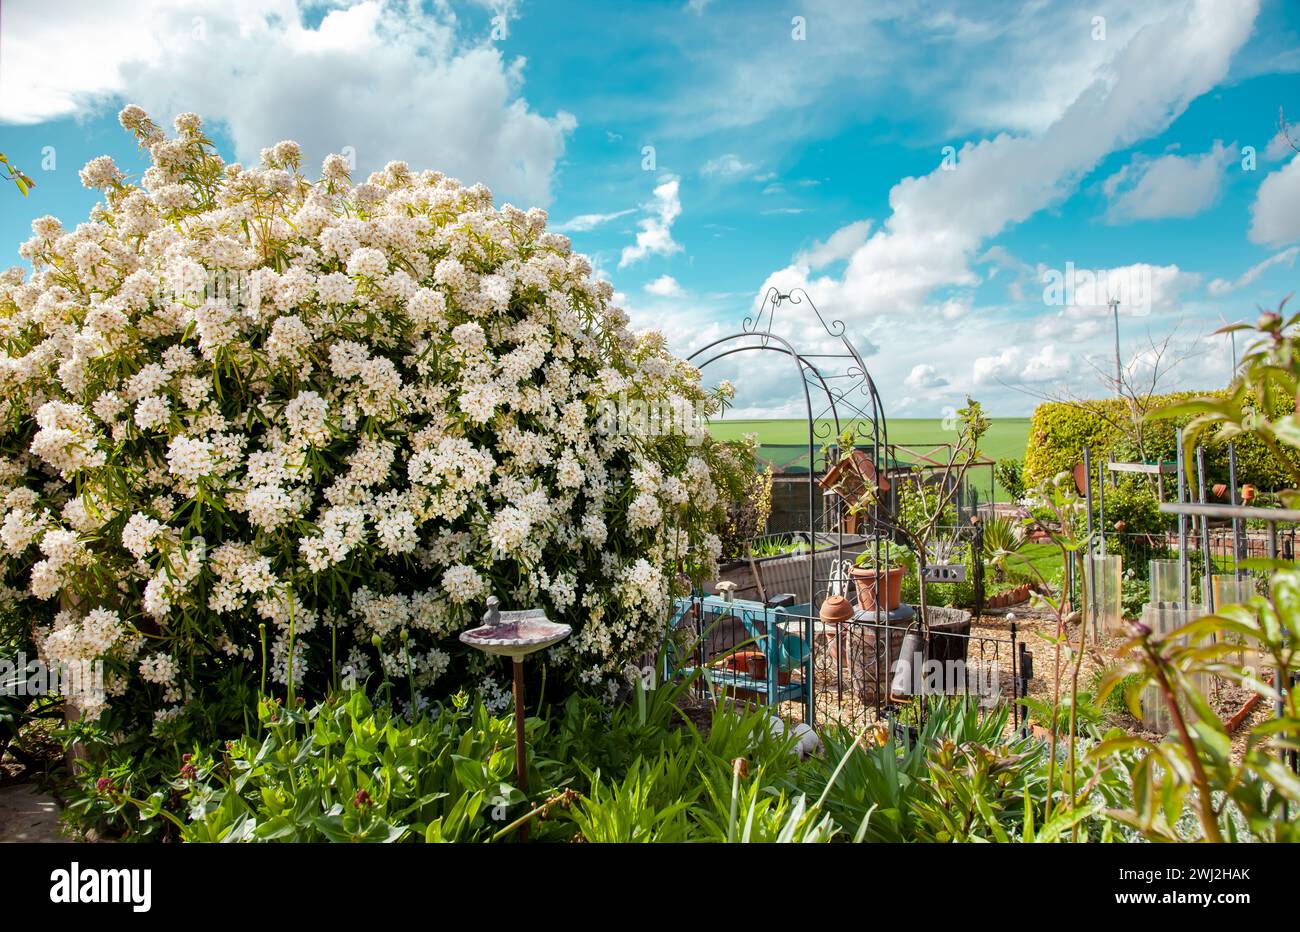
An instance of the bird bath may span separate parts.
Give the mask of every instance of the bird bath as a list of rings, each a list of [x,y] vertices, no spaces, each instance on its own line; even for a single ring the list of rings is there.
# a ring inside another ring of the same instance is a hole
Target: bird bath
[[[511,657],[513,669],[513,695],[515,711],[516,751],[517,786],[526,798],[528,793],[526,759],[523,665],[523,657],[558,643],[571,634],[570,625],[550,622],[542,609],[500,612],[498,599],[493,595],[487,601],[487,609],[481,626],[462,632],[458,638],[464,643],[488,654]],[[528,821],[523,821],[519,829],[522,842],[528,840]]]
[[[549,622],[541,609],[521,611],[496,612],[497,621],[461,633],[460,640],[464,643],[490,654],[507,656],[517,659],[560,642],[571,633],[571,626]]]

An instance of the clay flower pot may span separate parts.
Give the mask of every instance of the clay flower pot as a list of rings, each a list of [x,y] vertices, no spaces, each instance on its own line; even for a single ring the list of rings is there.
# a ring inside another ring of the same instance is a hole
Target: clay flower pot
[[[851,572],[856,585],[859,608],[865,611],[875,611],[877,607],[886,612],[896,610],[901,605],[901,586],[906,569],[901,565],[890,566],[883,574],[875,568],[853,567]],[[885,578],[883,585],[881,579],[882,574]]]
[[[822,604],[819,614],[819,619],[823,624],[834,625],[843,623],[852,619],[854,612],[852,605],[847,599],[838,595],[830,595]]]

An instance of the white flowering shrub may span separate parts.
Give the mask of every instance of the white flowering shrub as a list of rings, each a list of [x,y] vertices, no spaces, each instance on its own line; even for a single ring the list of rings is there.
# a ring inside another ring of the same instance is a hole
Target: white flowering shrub
[[[546,659],[576,678],[602,679],[662,635],[668,598],[681,577],[711,572],[720,545],[714,533],[728,486],[738,483],[753,459],[688,427],[653,434],[609,428],[608,405],[616,399],[717,409],[693,368],[668,354],[661,335],[632,336],[611,292],[563,236],[547,232],[544,211],[494,207],[488,190],[395,162],[354,186],[343,157],[329,156],[317,182],[302,176],[298,146],[286,141],[264,152],[258,169],[222,163],[194,115],[182,115],[170,140],[135,106],[120,117],[153,160],[135,185],[106,156],[88,163],[80,177],[104,196],[89,220],[70,231],[52,216],[37,220],[21,251],[33,272],[10,269],[0,281],[0,560],[7,584],[49,611],[37,641],[53,660],[106,662],[108,695],[74,697],[92,719],[107,706],[169,721],[266,677],[318,691],[346,676],[407,679],[423,694],[489,677],[489,661],[456,648],[455,634],[474,623],[491,593],[507,608],[540,606],[576,631]]]

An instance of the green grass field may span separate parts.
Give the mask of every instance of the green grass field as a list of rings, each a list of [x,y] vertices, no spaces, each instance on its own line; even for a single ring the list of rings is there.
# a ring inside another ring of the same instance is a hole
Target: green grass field
[[[807,442],[806,421],[794,419],[728,419],[715,420],[709,424],[711,433],[720,439],[738,439],[748,433],[757,434],[760,444],[802,444]],[[888,438],[891,443],[911,448],[918,454],[928,454],[937,444],[956,442],[956,431],[944,429],[941,419],[889,419],[888,424]],[[981,453],[990,459],[1013,458],[1022,461],[1025,455],[1030,419],[1026,417],[1014,418],[994,418],[981,444]],[[973,471],[972,480],[982,493],[986,492],[989,480],[987,468]],[[997,499],[1004,500],[1007,494],[999,486]],[[900,459],[909,459],[901,449],[898,453]],[[942,458],[941,450],[936,458]]]

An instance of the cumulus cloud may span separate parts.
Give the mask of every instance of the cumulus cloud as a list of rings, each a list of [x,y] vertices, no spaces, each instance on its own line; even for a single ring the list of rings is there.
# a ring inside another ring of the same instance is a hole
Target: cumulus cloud
[[[1139,154],[1103,183],[1103,189],[1111,200],[1106,219],[1113,224],[1131,221],[1191,217],[1209,208],[1218,198],[1226,166],[1234,160],[1235,146],[1229,147],[1216,140],[1210,151],[1197,155],[1183,156],[1168,154],[1152,159]]]
[[[947,385],[949,380],[941,376],[931,364],[917,364],[912,369],[905,381],[908,387],[914,389],[931,389]]]
[[[1059,381],[1071,373],[1075,367],[1073,357],[1052,343],[1046,343],[1031,353],[1020,347],[1008,347],[994,355],[977,357],[972,364],[972,379],[975,384],[980,385],[996,382],[1017,382],[1038,383]]]
[[[1106,155],[1165,129],[1192,101],[1226,77],[1233,54],[1248,38],[1258,11],[1258,0],[1198,0],[1177,7],[1165,19],[1147,23],[1122,44],[1107,42],[1113,54],[1102,76],[1085,88],[1039,136],[1005,134],[961,146],[954,170],[903,179],[890,191],[891,216],[849,257],[843,276],[812,276],[810,268],[795,263],[770,275],[757,294],[771,286],[807,288],[820,306],[835,307],[838,313],[864,315],[917,311],[935,289],[973,287],[980,281],[969,265],[984,241],[1032,215],[1063,200]]]
[[[676,279],[669,275],[664,275],[644,285],[648,293],[661,297],[677,297],[684,294],[684,290]]]
[[[682,212],[679,191],[679,179],[669,176],[654,188],[652,201],[644,209],[646,215],[638,221],[639,231],[636,236],[635,243],[623,249],[619,263],[620,269],[651,255],[671,255],[683,249],[672,237],[672,226]]]
[[[1300,155],[1296,155],[1282,168],[1269,174],[1260,185],[1251,208],[1252,220],[1248,235],[1252,242],[1280,245],[1300,239]]]
[[[1121,313],[1131,316],[1144,316],[1151,313],[1176,313],[1182,309],[1183,296],[1200,285],[1200,274],[1184,271],[1174,264],[1159,266],[1143,263],[1100,269],[1081,268],[1068,261],[1062,269],[1038,265],[1038,279],[1042,286],[1042,299],[1045,306],[1066,308],[1072,311],[1104,311],[1112,299],[1119,302]]]
[[[255,161],[260,149],[287,137],[299,141],[313,161],[351,146],[361,176],[393,159],[405,159],[417,168],[437,168],[468,182],[483,181],[500,196],[542,206],[550,202],[552,176],[576,118],[562,111],[548,117],[532,111],[522,95],[525,60],[507,57],[485,38],[477,44],[463,42],[450,10],[371,0],[338,3],[312,27],[304,15],[311,0],[133,0],[111,3],[84,0],[62,5],[57,16],[42,4],[6,5],[0,122],[29,123],[84,114],[125,101],[139,103],[165,123],[175,112],[191,110],[225,125],[240,160]]]
[[[1207,285],[1207,290],[1212,296],[1219,297],[1252,285],[1256,281],[1271,267],[1284,264],[1287,268],[1293,267],[1296,258],[1300,253],[1300,247],[1291,247],[1275,254],[1251,267],[1236,279],[1231,281],[1221,278],[1214,279]]]

